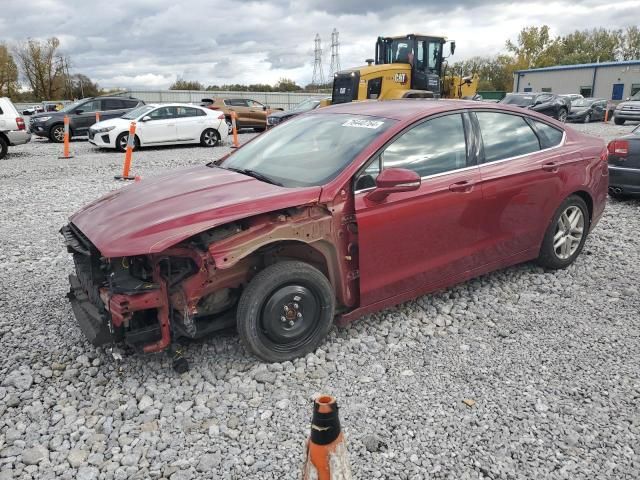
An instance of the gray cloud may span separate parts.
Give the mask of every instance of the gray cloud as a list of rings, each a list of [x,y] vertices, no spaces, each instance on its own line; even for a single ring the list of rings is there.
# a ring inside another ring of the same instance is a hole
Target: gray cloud
[[[0,19],[1,42],[15,43],[28,37],[43,38],[56,35],[61,39],[62,49],[72,58],[72,71],[84,73],[104,86],[161,88],[169,85],[177,76],[200,81],[205,84],[274,82],[281,77],[290,77],[302,84],[309,83],[313,67],[313,39],[317,32],[323,37],[325,75],[330,61],[330,33],[334,26],[340,31],[342,68],[357,65],[373,55],[375,37],[413,32],[443,34],[457,40],[456,60],[476,55],[494,54],[502,50],[506,38],[514,38],[523,26],[548,23],[556,34],[594,26],[594,18],[602,27],[617,28],[633,22],[637,1],[622,0],[611,4],[596,0],[578,1],[561,0],[553,5],[541,1],[525,3],[497,3],[487,0],[462,0],[453,4],[443,1],[405,0],[401,5],[383,0],[301,0],[297,1],[197,0],[181,3],[170,0],[111,0],[108,5],[82,0],[31,0],[27,2],[5,2]]]

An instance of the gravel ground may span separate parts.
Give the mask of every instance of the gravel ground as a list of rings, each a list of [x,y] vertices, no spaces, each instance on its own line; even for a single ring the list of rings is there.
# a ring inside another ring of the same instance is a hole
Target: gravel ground
[[[71,213],[98,196],[121,185],[111,178],[121,169],[122,154],[96,150],[83,141],[72,142],[73,160],[58,160],[61,147],[38,139],[28,145],[14,148],[0,166],[0,189],[3,206],[0,216],[0,478],[88,479],[163,478],[298,479],[301,471],[313,396],[323,391],[338,396],[354,478],[551,479],[638,478],[640,470],[640,339],[638,269],[640,262],[640,201],[612,201],[578,261],[564,272],[546,272],[531,264],[513,267],[367,317],[346,329],[334,329],[323,348],[292,363],[263,365],[250,356],[232,333],[186,346],[191,370],[182,376],[173,372],[165,355],[128,357],[118,363],[83,339],[65,296],[72,263],[57,231]],[[143,177],[184,165],[200,164],[227,153],[227,147],[147,149],[134,154],[133,173]],[[592,124],[576,128],[609,138],[632,127]]]

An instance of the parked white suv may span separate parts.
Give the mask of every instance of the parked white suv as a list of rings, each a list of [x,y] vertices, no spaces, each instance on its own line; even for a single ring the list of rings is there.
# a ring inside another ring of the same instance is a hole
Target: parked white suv
[[[107,148],[114,148],[121,151],[125,150],[128,141],[130,122],[136,121],[135,148],[139,147],[178,144],[198,143],[206,147],[212,147],[220,143],[224,143],[228,135],[228,130],[224,114],[219,111],[215,111],[195,105],[173,103],[175,104],[151,104],[139,106],[121,117],[102,121],[91,126],[89,130],[89,142],[98,147]]]
[[[24,144],[29,142],[31,138],[31,133],[26,129],[26,125],[24,120],[8,97],[0,97],[0,160],[6,156],[9,146]]]

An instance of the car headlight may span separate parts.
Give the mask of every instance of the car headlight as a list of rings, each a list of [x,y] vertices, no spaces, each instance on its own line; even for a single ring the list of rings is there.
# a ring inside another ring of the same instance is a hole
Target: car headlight
[[[110,126],[108,127],[104,127],[92,130],[96,133],[105,133],[110,131],[114,129],[116,127],[114,126]]]
[[[39,117],[34,119],[34,121],[39,122],[43,122],[47,121],[51,118],[53,118],[50,116],[46,116],[42,117]]]

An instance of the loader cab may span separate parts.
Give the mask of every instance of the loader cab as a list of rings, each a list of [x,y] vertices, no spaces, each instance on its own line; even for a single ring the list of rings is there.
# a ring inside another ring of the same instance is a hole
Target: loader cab
[[[443,59],[443,49],[446,39],[442,37],[436,37],[410,34],[402,37],[377,37],[375,63],[379,65],[399,63],[409,64],[411,68],[411,80],[410,89],[432,91],[437,97],[441,92],[441,82]],[[455,44],[451,43],[452,52]]]

